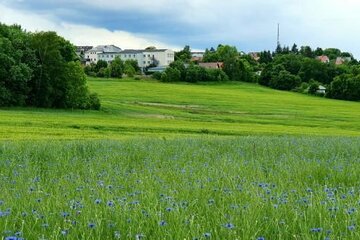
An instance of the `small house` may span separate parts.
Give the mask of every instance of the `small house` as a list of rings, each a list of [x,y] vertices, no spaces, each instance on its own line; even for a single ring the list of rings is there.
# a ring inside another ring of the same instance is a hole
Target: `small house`
[[[325,94],[326,92],[326,87],[325,87],[321,85],[319,85],[318,90],[317,89],[316,93],[321,94]]]

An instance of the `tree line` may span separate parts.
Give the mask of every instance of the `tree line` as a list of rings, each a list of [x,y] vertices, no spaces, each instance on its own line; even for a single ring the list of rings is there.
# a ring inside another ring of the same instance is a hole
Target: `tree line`
[[[313,50],[308,46],[302,46],[299,49],[295,43],[291,48],[278,46],[274,52],[268,51],[263,51],[258,54],[258,60],[249,55],[237,50],[236,47],[227,45],[218,45],[217,49],[211,48],[206,50],[203,57],[202,62],[223,62],[223,68],[219,69],[205,69],[199,66],[197,61],[191,61],[191,50],[189,46],[185,46],[183,50],[175,53],[175,62],[171,63],[164,73],[155,73],[154,77],[164,82],[181,81],[191,82],[212,81],[228,81],[226,80],[251,82],[281,90],[295,91],[303,93],[318,95],[325,95],[319,91],[319,86],[323,86],[327,89],[325,96],[331,98],[356,101],[360,99],[360,66],[356,59],[354,59],[351,53],[345,52],[335,48],[324,49],[320,48]],[[326,63],[321,62],[317,57],[326,55],[330,61]],[[348,59],[340,65],[335,64],[336,59],[340,57]]]
[[[48,108],[100,109],[100,101],[96,93],[90,93],[86,84],[86,76],[75,52],[75,48],[70,42],[59,36],[54,32],[39,32],[33,33],[25,31],[18,25],[8,26],[0,23],[0,106],[28,106]]]
[[[117,56],[114,60],[109,63],[106,61],[102,60],[98,60],[97,63],[92,63],[88,65],[84,68],[85,73],[89,76],[104,78],[122,78],[124,74],[129,77],[133,77],[136,74],[140,74],[141,72],[137,61],[133,59],[129,59],[124,62],[121,58]]]

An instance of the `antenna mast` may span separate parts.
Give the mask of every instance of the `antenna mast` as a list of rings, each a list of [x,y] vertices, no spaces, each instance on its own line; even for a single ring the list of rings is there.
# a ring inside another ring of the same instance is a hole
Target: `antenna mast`
[[[277,27],[277,46],[280,46],[280,25],[278,22]]]

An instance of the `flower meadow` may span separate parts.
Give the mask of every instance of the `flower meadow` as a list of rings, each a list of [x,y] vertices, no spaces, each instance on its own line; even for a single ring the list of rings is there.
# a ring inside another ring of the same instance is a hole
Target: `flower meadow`
[[[164,139],[132,139],[117,141],[28,141],[0,143],[0,239],[12,240],[39,239],[228,239],[360,239],[360,138],[331,137],[298,137],[254,136],[233,138],[215,137]]]

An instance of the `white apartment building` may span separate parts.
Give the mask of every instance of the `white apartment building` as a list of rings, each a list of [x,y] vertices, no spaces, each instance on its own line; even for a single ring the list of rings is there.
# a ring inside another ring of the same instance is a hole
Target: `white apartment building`
[[[167,66],[174,61],[175,55],[175,51],[168,49],[153,49],[137,50],[131,49],[121,50],[120,48],[113,46],[112,48],[108,47],[104,48],[104,46],[99,46],[93,49],[92,49],[85,54],[86,59],[88,59],[87,64],[95,63],[99,60],[103,60],[110,63],[118,56],[124,61],[131,59],[138,61],[138,66],[142,69],[154,64],[157,66]]]
[[[112,45],[100,45],[98,46],[93,48],[85,52],[86,65],[87,64],[88,65],[92,63],[97,63],[98,60],[100,60],[100,55],[104,56],[105,59],[101,59],[104,60],[108,59],[109,61],[106,62],[112,61],[115,57],[116,54],[122,51],[122,49],[116,46]]]

